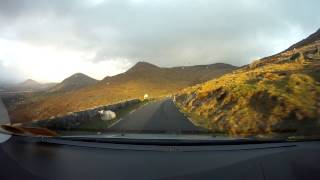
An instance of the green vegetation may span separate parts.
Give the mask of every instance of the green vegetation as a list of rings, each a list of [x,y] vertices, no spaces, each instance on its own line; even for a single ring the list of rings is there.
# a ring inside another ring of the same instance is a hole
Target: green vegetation
[[[177,105],[192,118],[195,124],[208,129],[214,132],[226,133],[233,135],[245,135],[272,134],[288,132],[299,134],[309,134],[320,133],[320,85],[319,81],[320,71],[320,59],[316,58],[314,49],[320,44],[316,43],[293,51],[288,51],[253,63],[248,66],[214,80],[192,87],[185,89],[178,94],[177,101]]]

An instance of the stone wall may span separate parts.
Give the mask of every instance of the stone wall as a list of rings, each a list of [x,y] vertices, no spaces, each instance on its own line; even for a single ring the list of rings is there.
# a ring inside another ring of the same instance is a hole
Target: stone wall
[[[121,109],[125,108],[131,105],[137,104],[141,102],[141,100],[137,99],[132,99],[134,100],[130,100],[109,105],[88,109],[83,111],[75,112],[71,112],[64,116],[58,117],[52,117],[48,119],[36,121],[31,122],[23,124],[23,126],[34,127],[44,127],[50,129],[65,130],[76,129],[78,128],[84,123],[95,120],[101,120],[101,116],[98,111],[105,110],[103,111],[110,110],[116,113]]]

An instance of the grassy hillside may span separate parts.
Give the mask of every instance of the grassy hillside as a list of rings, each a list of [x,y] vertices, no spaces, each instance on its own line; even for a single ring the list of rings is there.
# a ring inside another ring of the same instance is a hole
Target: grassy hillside
[[[250,135],[261,134],[280,133],[312,134],[316,133],[320,134],[320,44],[320,40],[299,48],[290,50],[255,62],[238,70],[211,81],[185,89],[177,95],[177,103],[181,110],[186,112],[193,120],[195,124],[211,130],[214,132],[221,132],[236,135]]]
[[[300,48],[309,44],[313,43],[318,40],[319,40],[320,34],[320,27],[317,31],[306,38],[296,43],[289,47],[286,51],[288,50],[292,50],[296,48]]]
[[[71,112],[88,109],[93,107],[112,103],[128,99],[137,98],[142,98],[144,94],[148,94],[151,97],[156,97],[170,94],[192,85],[206,81],[213,78],[218,77],[235,69],[237,67],[225,64],[217,64],[202,66],[181,67],[171,68],[163,68],[144,62],[138,63],[126,72],[112,77],[107,77],[103,80],[91,86],[71,91],[49,93],[35,96],[28,99],[22,104],[10,109],[9,112],[12,122],[24,122],[39,119],[45,119],[54,116],[63,115]]]
[[[77,73],[67,78],[60,83],[56,85],[49,90],[51,92],[63,92],[75,90],[86,87],[92,85],[96,84],[99,81],[81,73]]]

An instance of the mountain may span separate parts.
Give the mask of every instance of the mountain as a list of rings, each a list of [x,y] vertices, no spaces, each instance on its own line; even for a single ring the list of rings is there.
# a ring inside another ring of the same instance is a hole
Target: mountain
[[[60,83],[56,85],[48,91],[51,92],[64,92],[76,90],[96,84],[99,81],[84,74],[80,73],[77,73],[65,79]]]
[[[27,79],[27,80],[19,84],[18,85],[18,86],[25,87],[37,87],[41,85],[41,84],[36,81],[35,81],[31,79]]]
[[[31,91],[29,92],[43,91],[52,87],[56,84],[54,83],[40,83],[36,81],[31,79],[28,79],[22,82],[17,84],[9,85],[5,86],[4,88],[6,92],[20,92]]]
[[[114,85],[123,85],[127,83],[137,83],[134,85],[142,85],[146,87],[150,87],[152,89],[157,89],[155,93],[160,92],[171,93],[178,89],[199,83],[203,82],[210,79],[215,78],[221,75],[236,69],[236,67],[231,65],[221,63],[208,65],[187,66],[168,68],[159,67],[145,62],[139,62],[124,73],[111,77],[104,78],[101,83],[103,84],[108,83]],[[146,88],[141,87],[142,90]]]
[[[193,121],[197,125],[210,130],[214,133],[225,133],[238,136],[257,135],[265,135],[280,136],[286,133],[297,135],[319,135],[320,131],[320,125],[319,121],[320,113],[320,50],[319,31],[290,47],[284,52],[258,60],[233,72],[201,84],[187,88],[177,93],[176,98],[178,107],[190,117]]]
[[[143,71],[147,71],[160,69],[161,68],[157,66],[147,62],[139,62],[137,63],[126,72],[130,72]]]
[[[104,78],[104,79],[96,83],[92,81],[92,85],[80,88],[72,83],[68,88],[63,88],[69,90],[59,94],[58,88],[54,89],[56,93],[50,93],[34,97],[17,106],[13,110],[9,110],[11,120],[17,122],[28,121],[36,119],[45,119],[53,116],[62,115],[71,112],[78,111],[94,107],[134,98],[142,98],[146,93],[151,97],[157,97],[171,94],[189,86],[204,82],[210,79],[215,78],[232,71],[238,67],[221,63],[209,65],[190,66],[167,68],[161,67],[145,62],[139,62],[126,72],[113,76]],[[59,87],[67,82],[79,82],[79,77],[83,79],[83,75],[78,75],[77,78],[71,77],[55,87]],[[75,86],[78,88],[70,91]]]

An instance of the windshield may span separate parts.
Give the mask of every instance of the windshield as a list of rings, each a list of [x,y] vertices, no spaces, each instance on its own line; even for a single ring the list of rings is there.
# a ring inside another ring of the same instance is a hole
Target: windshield
[[[134,138],[207,140],[212,139],[231,140],[245,138],[291,138],[310,139],[320,135],[320,18],[318,9],[320,2],[316,1],[305,3],[301,1],[265,1],[261,2],[237,1],[188,1],[100,0],[86,0],[84,1],[41,1],[37,3],[25,1],[0,1],[0,8],[0,103],[1,129],[6,132],[21,134],[48,136],[74,136],[99,138],[119,137]]]

